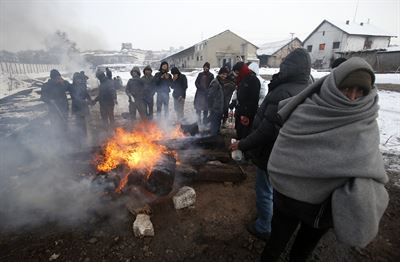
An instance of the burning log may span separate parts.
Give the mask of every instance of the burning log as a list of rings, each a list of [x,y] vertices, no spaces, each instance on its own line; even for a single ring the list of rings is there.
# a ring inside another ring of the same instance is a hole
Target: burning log
[[[183,133],[187,134],[188,133],[192,136],[193,136],[199,133],[199,128],[197,123],[193,123],[191,124],[181,124],[181,126],[180,127],[183,132]]]
[[[227,163],[232,162],[231,156],[229,151],[213,150],[194,149],[190,150],[183,150],[177,151],[180,162],[191,165],[196,166],[204,165],[206,163],[210,161],[217,160],[223,163]]]
[[[161,160],[157,162],[157,163],[152,169],[150,174],[145,182],[145,188],[149,191],[159,196],[163,196],[168,194],[172,191],[175,177],[176,161],[175,156],[171,153],[167,153],[169,154],[164,154]]]

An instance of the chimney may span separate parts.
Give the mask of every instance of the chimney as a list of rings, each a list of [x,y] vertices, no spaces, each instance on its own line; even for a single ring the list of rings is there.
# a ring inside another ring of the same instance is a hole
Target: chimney
[[[346,20],[346,25],[349,25],[349,20]]]
[[[361,21],[360,26],[363,26],[364,23],[362,22]]]

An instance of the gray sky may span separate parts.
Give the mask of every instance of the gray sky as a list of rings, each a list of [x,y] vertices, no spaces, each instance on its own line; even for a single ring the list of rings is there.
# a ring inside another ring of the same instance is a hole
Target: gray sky
[[[195,1],[186,0],[166,1],[90,0],[83,1],[65,0],[0,0],[0,48],[11,51],[43,48],[43,41],[46,36],[58,29],[67,32],[71,39],[76,42],[81,50],[97,48],[119,50],[121,42],[131,42],[135,48],[158,50],[181,46],[188,47],[195,43],[228,29],[257,45],[267,42],[289,38],[292,31],[302,41],[324,19],[335,21],[353,20],[356,10],[357,0],[301,0],[295,1],[279,0],[228,0],[209,0]],[[396,36],[400,36],[400,0],[359,0],[356,22],[366,22],[369,18],[371,23]],[[400,44],[400,38],[393,38],[391,43]]]

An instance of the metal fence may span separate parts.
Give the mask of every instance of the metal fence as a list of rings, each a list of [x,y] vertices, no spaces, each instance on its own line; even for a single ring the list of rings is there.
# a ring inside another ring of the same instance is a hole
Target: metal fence
[[[12,75],[19,74],[31,74],[48,72],[52,69],[57,69],[60,71],[65,71],[65,66],[57,64],[29,64],[15,63],[1,62],[0,65],[0,73],[5,74],[14,74]]]

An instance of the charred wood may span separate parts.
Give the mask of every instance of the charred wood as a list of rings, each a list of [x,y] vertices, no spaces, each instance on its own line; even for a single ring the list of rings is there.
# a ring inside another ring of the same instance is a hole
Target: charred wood
[[[149,176],[145,182],[145,188],[149,191],[157,195],[162,196],[169,194],[172,191],[175,177],[176,164],[176,160],[173,154],[164,154],[163,158],[154,166]]]

